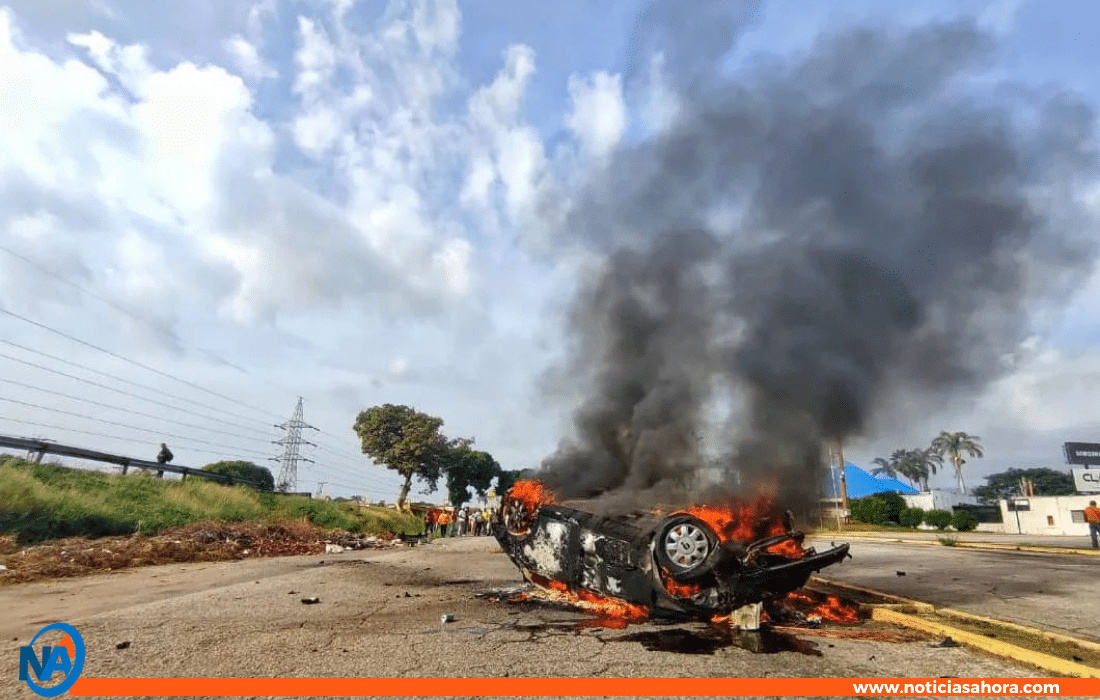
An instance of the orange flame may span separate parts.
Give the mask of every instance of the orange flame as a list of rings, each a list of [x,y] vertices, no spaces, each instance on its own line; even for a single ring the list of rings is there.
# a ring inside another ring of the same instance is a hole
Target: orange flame
[[[755,503],[724,506],[712,505],[694,506],[683,511],[710,525],[722,543],[733,541],[747,542],[782,533],[786,531],[782,518],[778,516],[774,502],[770,499],[762,497]]]
[[[838,595],[813,595],[809,593],[800,591],[795,591],[788,594],[783,600],[783,605],[800,611],[807,620],[818,619],[825,622],[840,624],[856,624],[860,623],[859,607],[856,602],[841,599]]]
[[[710,526],[723,544],[731,541],[750,542],[768,537],[784,534],[788,526],[773,499],[761,496],[756,503],[723,506],[717,505],[692,506],[683,512],[697,518]],[[795,559],[803,557],[805,553],[800,544],[791,538],[769,546],[765,551]]]
[[[821,603],[814,609],[814,613],[819,616],[825,621],[844,624],[854,624],[860,622],[859,605],[851,601],[845,601],[834,595],[828,595],[825,601]]]
[[[766,548],[766,551],[794,559],[802,558],[805,553],[801,545],[793,539],[787,539]]]
[[[635,623],[646,621],[649,617],[649,609],[645,606],[631,603],[624,600],[602,596],[583,589],[572,590],[565,582],[545,578],[529,572],[528,578],[534,583],[544,589],[550,598],[565,602],[587,611],[596,613],[604,617]]]
[[[507,496],[521,503],[532,513],[543,505],[551,504],[557,501],[556,496],[544,487],[542,483],[534,480],[523,480],[515,482]]]
[[[667,592],[673,596],[679,598],[690,598],[703,590],[702,586],[698,584],[681,583],[674,580],[670,574],[662,568],[662,582]]]

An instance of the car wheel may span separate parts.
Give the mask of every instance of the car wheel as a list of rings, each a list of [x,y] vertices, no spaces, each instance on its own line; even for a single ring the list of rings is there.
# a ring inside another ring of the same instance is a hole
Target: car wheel
[[[503,505],[501,511],[501,519],[505,529],[512,538],[521,539],[527,537],[530,533],[535,520],[535,514],[519,499],[508,498]]]
[[[683,515],[672,517],[658,527],[654,541],[654,554],[658,562],[676,580],[690,580],[708,573],[713,566],[717,550],[718,540],[712,529],[702,521],[692,516]]]

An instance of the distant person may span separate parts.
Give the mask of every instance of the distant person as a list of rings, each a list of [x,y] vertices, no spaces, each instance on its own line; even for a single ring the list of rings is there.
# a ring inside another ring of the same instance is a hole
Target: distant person
[[[172,461],[174,457],[173,453],[168,449],[165,443],[161,443],[160,447],[161,447],[160,451],[157,456],[157,462],[162,465]]]
[[[1085,518],[1088,524],[1093,548],[1100,548],[1100,518],[1100,508],[1097,507],[1097,502],[1093,499],[1084,511]]]
[[[459,512],[456,520],[457,528],[457,536],[461,537],[466,535],[468,522],[467,517],[467,512],[465,508],[462,508]]]

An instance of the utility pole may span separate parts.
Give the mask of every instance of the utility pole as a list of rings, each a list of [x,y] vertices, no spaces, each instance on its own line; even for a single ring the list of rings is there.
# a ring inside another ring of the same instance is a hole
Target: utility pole
[[[316,444],[304,440],[301,435],[303,428],[319,430],[305,423],[303,417],[303,400],[299,396],[296,408],[292,417],[289,421],[274,426],[287,431],[287,435],[279,440],[271,442],[283,446],[283,453],[278,457],[268,459],[280,462],[281,466],[280,473],[276,486],[276,490],[284,492],[297,491],[297,461],[313,462],[314,461],[300,456],[300,445],[316,446]]]
[[[848,490],[847,488],[845,463],[843,453],[842,441],[838,440],[833,445],[833,453],[839,472],[839,481],[841,494],[842,506],[844,510],[848,510],[849,506]]]

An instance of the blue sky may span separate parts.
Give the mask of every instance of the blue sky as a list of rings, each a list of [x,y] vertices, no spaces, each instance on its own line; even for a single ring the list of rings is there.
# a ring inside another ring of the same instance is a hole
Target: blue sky
[[[617,149],[660,131],[676,103],[676,88],[653,73],[655,47],[635,34],[643,2],[579,0],[538,4],[489,1],[209,0],[151,5],[130,0],[9,1],[0,12],[0,64],[15,66],[0,86],[17,97],[0,110],[0,170],[8,195],[0,199],[0,280],[0,307],[239,400],[253,437],[243,457],[263,462],[276,423],[304,395],[307,421],[322,429],[315,465],[301,465],[303,488],[392,499],[398,481],[360,456],[350,427],[358,410],[383,402],[406,403],[443,417],[448,434],[470,436],[510,469],[534,467],[569,434],[575,391],[544,391],[565,350],[564,312],[591,254],[555,238],[545,202],[568,196]],[[915,418],[899,406],[882,412],[872,433],[850,445],[848,457],[858,463],[930,440],[941,429],[965,430],[985,437],[987,452],[975,475],[1017,466],[1059,466],[1062,440],[1100,440],[1100,325],[1096,317],[1100,278],[1083,274],[1064,312],[1050,314],[1043,331],[1015,349],[1012,370],[980,396],[942,404],[938,413]],[[1100,25],[1100,6],[1087,1],[977,0],[900,3],[779,0],[761,4],[722,62],[726,73],[804,53],[822,36],[856,26],[903,28],[958,17],[973,17],[994,39],[992,58],[973,79],[1033,88],[1071,90],[1095,106],[1100,100],[1100,48],[1091,29]],[[0,373],[41,389],[0,385],[0,397],[42,404],[46,410],[9,402],[0,406],[0,434],[33,435],[130,454],[155,453],[158,429],[190,437],[173,445],[178,462],[197,466],[215,457],[197,449],[203,431],[79,404],[58,393],[118,402],[55,374],[0,357]],[[0,338],[205,403],[219,399],[0,313]],[[146,428],[137,431],[56,413],[60,408]],[[53,367],[42,356],[8,347],[0,352]],[[1100,189],[1081,188],[1100,208]],[[35,427],[33,423],[61,425],[83,433]],[[12,252],[51,270],[46,276]]]

